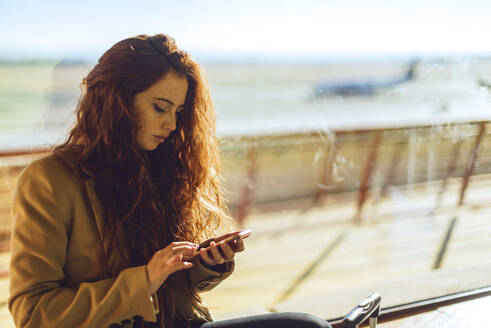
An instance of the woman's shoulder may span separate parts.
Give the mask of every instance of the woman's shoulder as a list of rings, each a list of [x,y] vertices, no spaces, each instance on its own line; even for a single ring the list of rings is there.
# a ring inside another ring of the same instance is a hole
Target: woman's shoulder
[[[74,181],[77,179],[76,164],[68,158],[56,153],[51,153],[33,161],[24,168],[19,177],[18,183],[22,183],[24,181],[33,179],[51,184],[67,183],[69,181]]]

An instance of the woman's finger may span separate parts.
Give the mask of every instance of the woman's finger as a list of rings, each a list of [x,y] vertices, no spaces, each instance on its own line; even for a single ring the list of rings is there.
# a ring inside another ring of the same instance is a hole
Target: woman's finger
[[[181,246],[177,246],[172,248],[172,254],[182,254],[186,256],[190,256],[194,254],[196,252],[197,248],[196,246],[192,246],[185,245]]]
[[[182,241],[180,242],[173,242],[168,246],[179,246],[183,245],[194,246],[196,247],[200,245],[190,242],[186,241]]]
[[[235,242],[235,244],[234,251],[237,252],[241,252],[245,250],[244,241],[241,239],[240,239]]]
[[[233,260],[235,254],[234,250],[230,247],[229,243],[220,243],[219,246],[224,256],[223,257],[226,262]]]
[[[180,270],[189,268],[193,266],[194,265],[190,262],[185,261],[181,261],[174,265],[172,267],[172,273]]]
[[[225,260],[220,252],[218,247],[216,243],[213,240],[210,244],[210,250],[212,257],[216,264],[221,264],[225,262]]]
[[[164,257],[170,255],[175,255],[180,253],[184,253],[187,255],[193,255],[197,248],[198,247],[193,245],[193,246],[186,244],[181,244],[176,246],[170,245],[167,247],[163,249],[156,252],[156,255],[160,257]]]
[[[218,264],[214,262],[214,261],[209,255],[206,249],[202,249],[199,253],[202,260],[207,264],[211,266]]]

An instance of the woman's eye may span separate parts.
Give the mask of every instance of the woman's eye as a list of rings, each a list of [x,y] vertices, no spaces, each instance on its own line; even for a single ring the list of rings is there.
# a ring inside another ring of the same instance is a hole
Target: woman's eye
[[[162,108],[155,104],[153,104],[154,108],[154,110],[158,113],[163,113],[167,112],[167,109]]]

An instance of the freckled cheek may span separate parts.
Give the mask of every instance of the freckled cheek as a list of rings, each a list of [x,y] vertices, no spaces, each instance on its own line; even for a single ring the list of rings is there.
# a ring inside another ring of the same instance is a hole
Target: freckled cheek
[[[136,132],[138,141],[141,143],[145,143],[148,138],[149,130],[147,127],[147,123],[146,125],[145,122],[139,121],[136,125],[137,130]]]
[[[137,126],[138,130],[143,132],[151,130],[152,125],[155,124],[155,119],[150,117],[143,117],[143,118],[138,121],[140,122],[137,122]]]

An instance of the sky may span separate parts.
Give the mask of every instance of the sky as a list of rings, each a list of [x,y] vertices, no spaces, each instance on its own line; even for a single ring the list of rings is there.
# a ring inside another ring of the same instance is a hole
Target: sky
[[[173,36],[181,48],[204,56],[252,56],[256,55],[312,57],[333,56],[346,54],[359,55],[390,55],[491,54],[491,44],[489,34],[491,30],[491,0],[367,0],[303,0],[291,1],[243,0],[131,1],[122,0],[116,1],[52,1],[0,0],[0,58],[31,58],[42,57],[97,58],[112,45],[121,39],[143,33],[148,34],[164,33]]]

